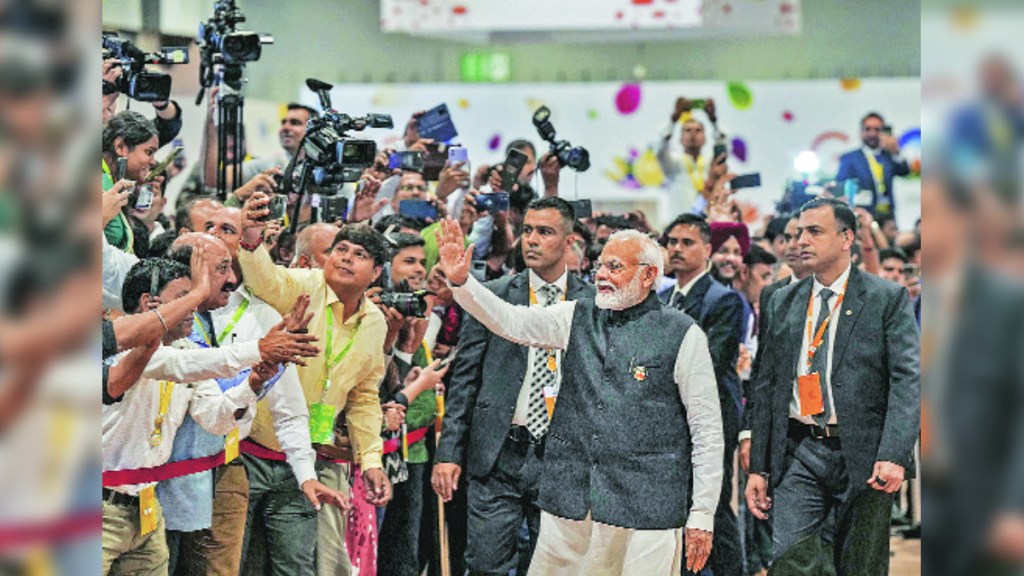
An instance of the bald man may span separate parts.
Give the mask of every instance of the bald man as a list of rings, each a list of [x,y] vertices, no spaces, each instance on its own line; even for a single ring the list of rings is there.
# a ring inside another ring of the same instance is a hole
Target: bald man
[[[317,223],[305,227],[298,233],[295,246],[295,254],[290,267],[295,268],[313,268],[322,269],[332,246],[335,237],[341,229],[333,224],[323,223]]]
[[[216,211],[223,207],[222,203],[215,199],[209,198],[198,198],[181,205],[180,205],[175,214],[175,225],[177,226],[178,234],[181,235],[191,232],[205,232],[207,222]]]
[[[171,549],[172,563],[188,562],[188,573],[240,573],[245,522],[249,504],[249,487],[242,461],[237,459],[216,471],[186,476],[161,483],[159,490],[161,501],[168,510],[168,544]],[[198,307],[190,339],[203,348],[258,340],[281,321],[280,314],[248,295],[233,264],[238,248],[239,210],[221,207],[211,214],[206,226],[210,233],[187,233],[177,238],[171,248],[171,256],[179,260],[196,247],[202,246],[213,263],[211,296]],[[270,371],[273,375],[256,408],[273,414],[274,424],[289,439],[285,443],[285,456],[297,479],[295,491],[317,508],[322,500],[347,505],[347,495],[335,493],[318,482],[314,468],[315,456],[309,440],[308,414],[293,365],[283,369],[275,364]],[[225,437],[207,434],[187,418],[175,442],[171,461],[216,454],[224,447]],[[222,387],[231,387],[246,378],[244,371],[233,379],[219,382]],[[303,356],[312,356],[319,352],[316,347],[306,343]],[[311,336],[294,334],[299,341],[310,343]],[[248,435],[248,430],[240,430],[239,439]]]

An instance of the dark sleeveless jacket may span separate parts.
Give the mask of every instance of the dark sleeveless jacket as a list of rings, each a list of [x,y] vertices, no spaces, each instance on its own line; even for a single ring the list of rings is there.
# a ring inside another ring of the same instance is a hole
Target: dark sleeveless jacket
[[[589,511],[594,521],[632,529],[670,529],[684,526],[688,515],[692,448],[687,417],[673,374],[681,343],[694,321],[680,311],[664,306],[653,292],[642,303],[622,311],[601,310],[591,297],[577,301],[569,342],[563,358],[562,384],[547,437],[538,503],[541,509],[557,516],[581,521]]]

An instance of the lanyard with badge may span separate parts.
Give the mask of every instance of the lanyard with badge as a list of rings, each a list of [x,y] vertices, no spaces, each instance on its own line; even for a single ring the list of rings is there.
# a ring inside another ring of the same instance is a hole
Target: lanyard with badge
[[[815,299],[819,297],[812,292],[808,305],[806,320],[807,327],[806,332],[809,343],[805,369],[810,370],[816,352],[822,345],[828,331],[828,327],[832,317],[840,307],[844,299],[849,278],[848,276],[839,295],[829,314],[813,336],[813,307]],[[797,377],[800,403],[800,416],[810,416],[822,413],[825,409],[821,386],[821,375],[817,372],[811,372]]]
[[[558,386],[544,386],[543,392],[549,420],[553,417],[553,413],[558,394]],[[542,351],[546,357],[546,365],[548,370],[552,373],[557,373],[558,369],[557,351],[554,349],[546,349]],[[535,293],[531,285],[529,294],[531,306],[538,305],[538,300]],[[566,292],[560,290],[561,294],[561,301],[566,301]]]
[[[235,327],[246,311],[250,301],[247,297],[243,296],[243,301],[236,310],[229,322],[220,333],[218,337],[218,342],[224,342],[227,337]]]
[[[309,405],[309,421],[311,442],[322,444],[333,444],[334,438],[334,422],[336,411],[336,407],[326,402],[327,394],[331,385],[330,375],[334,367],[340,364],[350,352],[361,324],[362,318],[357,322],[349,339],[337,354],[332,357],[333,349],[333,309],[328,305],[327,310],[326,360],[322,394],[319,402]]]

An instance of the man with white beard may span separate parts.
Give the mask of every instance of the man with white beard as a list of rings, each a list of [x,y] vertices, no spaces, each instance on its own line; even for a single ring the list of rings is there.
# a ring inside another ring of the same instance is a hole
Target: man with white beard
[[[561,390],[545,393],[552,414],[539,486],[538,504],[542,511],[539,539],[530,569],[531,576],[560,574],[637,575],[679,573],[685,539],[686,570],[699,571],[707,560],[712,544],[713,521],[721,487],[724,443],[715,375],[705,336],[692,319],[677,310],[663,306],[652,290],[662,273],[663,261],[658,245],[648,237],[629,229],[611,235],[596,265],[596,298],[560,302],[547,307],[514,306],[501,300],[469,275],[474,246],[465,247],[459,223],[448,219],[438,231],[440,262],[459,304],[494,333],[521,345],[564,350]]]

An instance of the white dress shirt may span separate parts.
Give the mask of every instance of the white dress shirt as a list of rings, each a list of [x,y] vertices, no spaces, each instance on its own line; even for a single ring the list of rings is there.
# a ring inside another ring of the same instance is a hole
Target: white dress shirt
[[[692,442],[693,490],[693,501],[686,527],[712,532],[723,477],[724,439],[715,373],[704,332],[695,323],[688,331],[681,344],[674,368],[674,378],[687,415]],[[568,346],[576,301],[565,301],[546,307],[512,305],[500,299],[470,276],[464,286],[452,288],[457,302],[495,334],[521,345],[564,350]]]
[[[512,421],[513,425],[526,426],[529,413],[529,400],[533,381],[532,368],[539,354],[545,354],[542,348],[530,347],[528,351],[527,367],[524,378],[523,384],[518,395]],[[540,289],[548,283],[532,270],[527,269],[530,287],[534,294],[539,294]],[[555,357],[557,368],[555,375],[555,384],[556,390],[561,384],[561,369],[562,365],[561,350],[555,350]],[[564,301],[567,293],[567,270],[553,283],[560,291]],[[531,301],[530,306],[541,306],[539,302],[535,304]]]
[[[165,464],[170,457],[176,433],[188,412],[209,433],[223,435],[229,433],[234,427],[243,425],[254,417],[256,396],[247,382],[223,393],[216,381],[209,378],[233,375],[225,366],[222,355],[198,354],[204,350],[193,349],[196,345],[184,338],[174,343],[177,353],[168,353],[162,345],[154,354],[159,367],[146,370],[142,378],[127,391],[119,402],[103,406],[102,441],[102,471],[124,470],[153,467]],[[173,381],[169,405],[160,427],[162,442],[157,446],[151,446],[150,441],[160,410],[161,380]],[[114,490],[134,495],[153,483],[113,487]],[[234,412],[241,408],[248,408],[241,420],[235,420]]]
[[[827,330],[828,359],[826,381],[829,398],[830,416],[828,424],[837,424],[837,417],[834,401],[832,373],[836,327],[841,320],[841,307],[835,307],[837,300],[844,290],[851,269],[849,266],[828,288],[834,293],[829,302],[832,311]],[[801,327],[803,335],[799,358],[797,375],[802,376],[808,374],[810,369],[806,361],[812,336],[807,334],[806,323]],[[811,293],[812,303],[812,331],[816,331],[818,317],[821,307],[820,290],[826,287],[814,276]],[[790,405],[790,417],[808,424],[815,424],[813,417],[800,415],[799,389],[795,379],[793,385],[793,395]],[[798,302],[794,305],[803,305]]]
[[[139,261],[137,257],[114,247],[107,241],[105,235],[102,236],[102,307],[122,310],[121,294],[124,281],[132,266]]]
[[[669,299],[669,303],[672,303],[677,293],[681,294],[685,298],[693,288],[698,281],[706,275],[708,274],[706,267],[705,270],[681,287],[676,283],[672,295]]]
[[[263,398],[266,408],[272,413],[274,430],[287,460],[300,486],[306,481],[317,478],[315,470],[315,453],[312,448],[309,432],[308,413],[304,394],[294,365],[289,364],[279,379]],[[254,344],[282,320],[281,315],[262,300],[248,293],[243,284],[230,295],[227,305],[211,312],[214,327],[221,345],[229,345],[239,342]],[[250,301],[247,308],[222,341],[219,337],[233,319],[239,307],[246,300]],[[240,438],[248,436],[249,427],[242,431]]]

